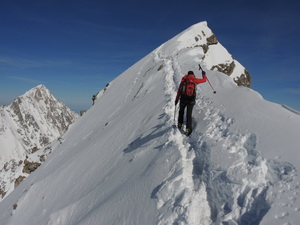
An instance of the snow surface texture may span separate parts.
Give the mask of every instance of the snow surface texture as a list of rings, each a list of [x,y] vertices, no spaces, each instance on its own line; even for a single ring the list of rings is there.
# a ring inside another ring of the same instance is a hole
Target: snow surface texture
[[[210,36],[211,32],[204,21],[193,26],[161,46],[127,70],[116,79],[104,90],[99,93],[96,103],[86,114],[77,120],[63,137],[63,144],[57,147],[42,166],[32,174],[11,194],[0,205],[0,221],[4,224],[53,225],[80,224],[84,225],[113,224],[234,224],[296,224],[300,221],[299,182],[299,131],[300,119],[299,115],[279,105],[265,101],[256,91],[243,87],[238,87],[231,78],[219,72],[207,70],[206,63],[220,56],[214,55],[205,58],[201,47],[193,46],[194,33],[205,39],[204,34]],[[217,91],[214,95],[209,85],[205,83],[198,86],[197,99],[193,114],[193,132],[190,137],[184,136],[174,125],[175,108],[174,103],[177,88],[182,76],[191,69],[198,75],[198,62],[206,70],[210,81]],[[220,52],[224,52],[223,47],[219,44]]]
[[[0,107],[0,194],[0,200],[14,189],[16,179],[19,178],[18,183],[27,176],[30,171],[35,169],[37,165],[43,162],[50,153],[52,149],[50,145],[53,141],[58,139],[79,116],[55,98],[45,86],[39,85],[18,98],[10,105]],[[25,166],[25,159],[30,170],[23,172]]]

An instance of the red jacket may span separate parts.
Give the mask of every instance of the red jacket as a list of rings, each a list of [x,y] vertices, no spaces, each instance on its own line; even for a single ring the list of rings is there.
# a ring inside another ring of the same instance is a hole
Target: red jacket
[[[202,79],[194,77],[196,76],[192,74],[188,75],[187,73],[184,77],[183,76],[179,87],[177,93],[176,100],[174,101],[178,102],[181,95],[182,94],[181,91],[182,86],[185,81],[187,77],[188,76],[190,77],[188,78],[197,85],[198,84],[206,82],[207,78],[206,79],[206,75],[202,75],[203,78]]]

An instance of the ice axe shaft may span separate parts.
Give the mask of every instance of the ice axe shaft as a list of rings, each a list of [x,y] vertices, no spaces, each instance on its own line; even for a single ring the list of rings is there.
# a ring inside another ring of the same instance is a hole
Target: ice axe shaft
[[[175,104],[174,117],[174,125],[175,123],[176,111],[176,106]]]
[[[212,86],[208,78],[206,78],[209,84],[212,89],[214,94],[216,93],[216,92]]]
[[[216,93],[216,92],[212,86],[208,78],[206,77],[207,80],[209,84],[212,89],[214,94]],[[203,70],[200,64],[198,64],[199,66],[199,70],[202,70],[203,72]]]

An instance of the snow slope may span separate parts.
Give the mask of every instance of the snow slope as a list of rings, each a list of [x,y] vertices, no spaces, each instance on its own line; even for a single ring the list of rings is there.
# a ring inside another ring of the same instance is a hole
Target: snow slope
[[[215,50],[209,58],[198,45],[194,45],[195,33],[205,41],[204,34],[211,32],[206,23],[202,22],[193,26],[162,45],[130,68],[113,81],[107,88],[99,93],[96,103],[86,114],[77,120],[63,137],[63,144],[57,146],[44,164],[32,174],[10,195],[0,203],[0,224],[48,225],[79,224],[85,225],[108,224],[275,224],[297,224],[300,218],[299,185],[299,153],[300,139],[296,137],[299,132],[300,116],[282,106],[265,101],[256,91],[243,87],[237,87],[232,78],[217,71],[209,71],[206,66],[222,54],[227,57],[222,46],[218,44],[220,51]],[[208,77],[218,93],[213,93],[207,82],[198,86],[197,101],[193,112],[194,130],[190,137],[186,137],[174,126],[175,94],[181,78],[189,69],[198,74],[198,62],[207,71]]]

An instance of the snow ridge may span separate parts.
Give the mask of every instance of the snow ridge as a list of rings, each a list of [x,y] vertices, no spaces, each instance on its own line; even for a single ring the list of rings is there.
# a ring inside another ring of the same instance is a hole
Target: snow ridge
[[[184,138],[178,129],[174,128],[169,134],[168,143],[172,143],[179,151],[181,155],[181,159],[174,166],[169,175],[155,190],[155,196],[157,200],[157,207],[162,211],[160,215],[158,224],[198,224],[201,220],[203,224],[210,224],[210,209],[206,197],[206,193],[204,185],[202,185],[196,189],[194,188],[193,171],[193,161],[195,157],[194,150],[185,137]],[[169,123],[171,127],[173,123],[174,111],[173,97],[175,89],[174,73],[182,74],[180,67],[173,59],[164,59],[159,57],[159,49],[156,50],[154,58],[158,61],[163,61],[165,66],[164,71],[166,72],[165,85],[165,92],[169,99],[167,104],[165,107],[165,111],[169,116]]]
[[[230,131],[230,126],[235,123],[234,118],[228,118],[208,99],[203,96],[199,96],[195,109],[194,117],[199,119],[194,120],[194,126],[202,126],[202,130],[196,129],[189,138],[183,137],[175,125],[169,136],[169,140],[180,152],[182,159],[175,164],[169,175],[155,190],[155,196],[157,200],[157,206],[161,211],[158,224],[199,224],[199,220],[203,224],[259,224],[272,206],[272,194],[275,186],[288,186],[296,175],[295,167],[289,163],[265,159],[256,149],[257,137],[255,133]],[[176,75],[182,74],[180,62],[175,56],[166,58],[160,57],[158,48],[154,57],[158,61],[164,61],[166,76],[166,85],[165,90],[169,100],[164,111],[169,115],[169,123],[171,126],[174,115],[174,105],[171,94],[176,93]],[[289,214],[283,213],[276,218],[281,218]],[[222,163],[223,156],[230,159]],[[195,122],[200,121],[200,125]]]

